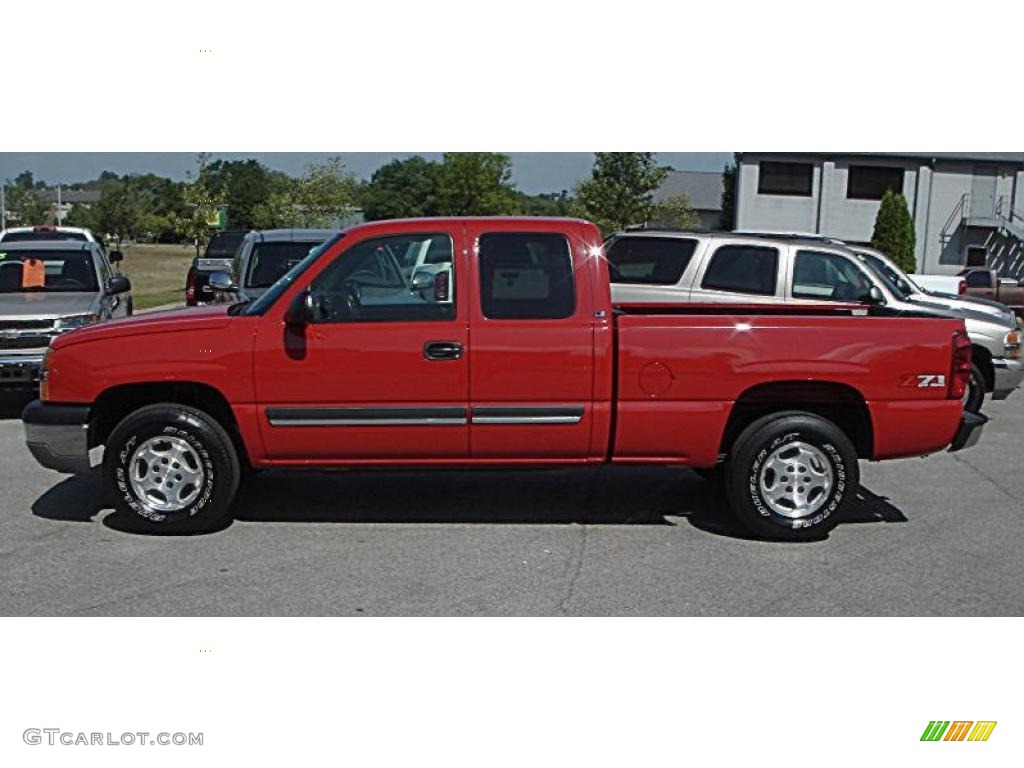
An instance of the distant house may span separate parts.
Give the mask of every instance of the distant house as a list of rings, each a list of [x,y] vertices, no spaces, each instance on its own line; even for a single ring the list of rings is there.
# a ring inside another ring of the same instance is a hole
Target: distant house
[[[905,195],[917,234],[916,253],[918,273],[953,274],[967,265],[990,265],[1005,276],[1024,277],[1024,154],[1004,153],[740,153],[738,162],[735,201],[735,229],[812,232],[856,243],[869,242],[881,198],[888,188]]]
[[[721,172],[700,172],[671,170],[653,196],[654,202],[658,203],[666,199],[684,194],[689,198],[690,204],[698,213],[700,229],[719,229],[720,223],[723,182]]]
[[[100,198],[100,192],[96,190],[71,190],[61,188],[58,193],[58,188],[46,188],[40,191],[40,195],[52,205],[55,218],[58,223],[63,221],[75,203],[88,207],[96,203]]]

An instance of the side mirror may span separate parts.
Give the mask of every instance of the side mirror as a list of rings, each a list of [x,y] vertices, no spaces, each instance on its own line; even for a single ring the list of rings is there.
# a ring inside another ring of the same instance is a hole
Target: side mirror
[[[129,279],[122,275],[114,275],[108,279],[107,288],[109,294],[119,294],[127,292],[131,290],[131,284]]]
[[[224,272],[213,272],[208,279],[208,284],[214,291],[229,292],[234,291],[236,287],[230,275]]]
[[[884,296],[881,290],[878,286],[871,286],[867,295],[867,303],[878,305],[884,304],[885,302]]]
[[[114,250],[109,253],[108,256],[109,261],[113,264],[123,262],[124,256],[122,252],[118,250]]]
[[[316,301],[310,292],[306,290],[297,295],[290,305],[285,314],[284,321],[287,326],[294,327],[302,327],[310,323],[315,319],[316,311]]]
[[[415,291],[424,291],[429,289],[434,285],[435,279],[434,275],[426,271],[419,271],[414,274],[411,281],[411,289]]]

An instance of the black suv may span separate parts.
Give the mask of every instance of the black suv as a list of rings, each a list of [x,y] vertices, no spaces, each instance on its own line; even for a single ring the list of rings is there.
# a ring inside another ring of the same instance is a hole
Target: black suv
[[[226,230],[212,235],[202,256],[195,258],[189,268],[186,279],[186,305],[192,306],[213,301],[215,296],[208,284],[210,275],[216,272],[230,272],[234,255],[246,234],[247,230]]]

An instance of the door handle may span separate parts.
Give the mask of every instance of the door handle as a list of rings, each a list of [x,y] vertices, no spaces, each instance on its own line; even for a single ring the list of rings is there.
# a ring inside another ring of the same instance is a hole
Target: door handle
[[[461,343],[448,341],[437,341],[433,342],[426,342],[423,348],[423,352],[425,360],[457,360],[462,357],[463,347]]]

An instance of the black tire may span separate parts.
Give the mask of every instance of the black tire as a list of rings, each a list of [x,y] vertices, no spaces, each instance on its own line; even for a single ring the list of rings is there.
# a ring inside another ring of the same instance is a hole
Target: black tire
[[[749,425],[736,440],[725,469],[725,488],[730,505],[741,525],[751,533],[762,538],[792,541],[814,540],[824,537],[839,520],[848,503],[855,497],[859,482],[859,470],[856,451],[847,436],[833,423],[814,414],[797,411],[786,411],[764,417]],[[774,480],[774,475],[765,465],[774,456],[786,461],[786,445],[797,451],[799,442],[818,456],[822,465],[819,469],[831,475],[829,488],[808,499],[812,504],[807,515],[780,514],[764,496],[761,485],[762,473]]]
[[[983,374],[976,364],[972,364],[970,377],[965,394],[964,405],[964,410],[973,413],[979,413],[983,405],[985,393],[985,382]]]
[[[190,533],[214,530],[223,526],[231,519],[231,505],[239,485],[241,473],[238,455],[230,437],[221,425],[209,415],[192,407],[170,403],[161,403],[143,407],[129,414],[115,427],[106,443],[103,468],[104,484],[111,491],[116,511],[132,518],[142,530],[153,532]],[[193,451],[203,472],[202,479],[193,490],[198,494],[181,509],[170,511],[155,510],[140,497],[129,480],[133,453],[149,439],[166,437],[185,442]]]

